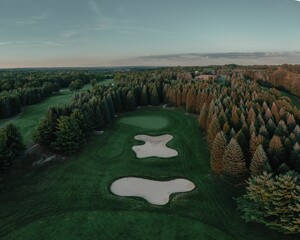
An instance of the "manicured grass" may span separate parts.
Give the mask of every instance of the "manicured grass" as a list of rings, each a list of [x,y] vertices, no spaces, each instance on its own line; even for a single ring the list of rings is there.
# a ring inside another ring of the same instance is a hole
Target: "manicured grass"
[[[69,89],[64,89],[59,93],[46,99],[41,103],[30,106],[25,107],[22,113],[9,119],[0,119],[0,125],[4,126],[9,123],[12,123],[19,127],[22,135],[24,139],[24,144],[29,145],[33,143],[31,138],[33,130],[35,129],[38,124],[39,120],[44,116],[49,108],[54,106],[63,105],[71,102],[73,94]],[[85,91],[83,90],[91,89],[92,86],[89,84],[83,87],[80,91]],[[108,84],[112,82],[112,80],[106,80],[99,83],[101,84]]]
[[[125,117],[121,119],[121,122],[128,125],[136,127],[138,127],[151,130],[157,130],[165,128],[168,124],[167,118],[166,120],[165,118],[158,116],[154,116],[147,116],[129,117]]]
[[[205,138],[197,129],[196,119],[191,116],[187,116],[179,110],[168,110],[160,108],[148,108],[125,114],[115,120],[111,127],[106,129],[103,135],[95,135],[89,143],[80,153],[68,160],[34,168],[25,175],[7,180],[0,194],[0,240],[15,239],[29,240],[34,239],[65,239],[172,239],[231,240],[235,239],[252,240],[286,240],[299,239],[299,236],[287,236],[267,229],[261,225],[244,223],[235,207],[233,196],[237,196],[237,189],[212,175],[209,166],[209,155]],[[167,180],[179,177],[187,178],[197,186],[193,192],[171,196],[171,202],[164,206],[154,206],[149,204],[141,198],[129,198],[116,196],[109,192],[110,185],[114,180],[126,176],[134,176],[160,180]],[[179,156],[168,159],[150,158],[144,159],[137,159],[131,148],[139,142],[133,139],[136,134],[162,135],[167,133],[173,135],[173,140],[168,144],[179,152]],[[169,124],[152,129],[146,128],[137,125],[129,125],[123,121],[127,118],[146,118],[155,120],[158,116],[166,120]]]

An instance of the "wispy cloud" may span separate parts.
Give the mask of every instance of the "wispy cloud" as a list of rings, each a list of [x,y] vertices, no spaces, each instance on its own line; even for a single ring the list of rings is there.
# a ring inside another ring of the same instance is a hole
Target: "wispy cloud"
[[[90,6],[92,11],[96,14],[100,16],[102,15],[99,7],[96,1],[92,0],[90,2],[89,0],[89,4]]]
[[[20,19],[16,20],[15,24],[18,25],[32,25],[43,21],[47,19],[47,13],[42,13],[44,14],[28,17],[29,18]]]
[[[76,40],[65,40],[47,41],[20,41],[4,42],[0,42],[0,47],[3,46],[10,45],[16,47],[44,47],[48,46],[57,47],[61,47],[71,45],[78,43],[86,43],[91,41],[88,39],[78,39]]]
[[[9,45],[12,43],[10,42],[0,42],[0,46]]]
[[[65,30],[67,31],[63,31],[61,34],[62,37],[65,38],[69,38],[73,36],[78,34],[80,32],[73,30]]]

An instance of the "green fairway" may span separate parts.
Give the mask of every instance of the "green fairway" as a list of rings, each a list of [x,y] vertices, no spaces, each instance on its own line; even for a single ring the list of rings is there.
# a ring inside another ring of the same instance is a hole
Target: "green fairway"
[[[0,119],[0,126],[5,124],[12,123],[19,127],[22,135],[24,139],[25,144],[28,145],[32,144],[32,138],[31,140],[32,133],[35,128],[38,124],[39,120],[45,115],[49,107],[67,104],[67,103],[71,102],[73,94],[69,89],[64,89],[55,95],[48,98],[44,101],[40,103],[31,106],[25,107],[22,113],[12,118],[8,119]],[[91,89],[92,86],[89,84],[83,87],[80,91]],[[99,84],[108,84],[112,82],[112,80],[105,80]]]
[[[7,179],[0,193],[0,240],[16,239],[29,240],[35,239],[44,240],[61,239],[65,240],[74,239],[171,239],[232,240],[237,239],[254,240],[286,240],[299,239],[294,236],[283,235],[267,229],[263,225],[247,224],[241,219],[232,196],[237,196],[237,190],[232,186],[221,181],[211,174],[209,164],[209,153],[207,148],[206,139],[197,129],[196,119],[191,116],[187,116],[180,110],[168,110],[161,108],[144,108],[115,119],[111,127],[104,130],[104,135],[95,135],[89,143],[79,154],[67,160],[34,168],[26,174],[17,178]],[[180,177],[186,178],[195,183],[196,189],[192,192],[172,195],[169,203],[164,206],[152,206],[143,199],[131,197],[118,197],[109,192],[110,185],[114,180],[128,176],[142,177],[158,180],[168,180]],[[131,147],[139,143],[133,137],[140,133],[152,135],[171,134],[174,138],[167,144],[180,153],[177,157],[166,159],[155,158],[137,159]],[[142,120],[149,124],[141,124]]]

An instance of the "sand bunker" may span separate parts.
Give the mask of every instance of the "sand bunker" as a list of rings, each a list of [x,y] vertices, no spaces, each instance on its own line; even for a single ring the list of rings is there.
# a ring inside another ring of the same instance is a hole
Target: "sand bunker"
[[[112,183],[110,190],[114,194],[119,196],[130,197],[134,196],[143,198],[151,204],[158,205],[164,205],[168,203],[170,198],[170,195],[174,193],[187,192],[191,191],[195,189],[195,185],[190,181],[186,179],[177,179],[169,181],[157,181],[140,178],[132,177],[127,177],[125,178],[119,179]]]
[[[177,151],[166,146],[167,143],[173,139],[173,136],[172,136],[168,134],[165,135],[157,136],[139,135],[135,136],[136,141],[137,140],[144,141],[145,143],[144,145],[140,145],[132,147],[133,151],[135,151],[137,157],[140,158],[152,157],[169,158],[179,155]]]

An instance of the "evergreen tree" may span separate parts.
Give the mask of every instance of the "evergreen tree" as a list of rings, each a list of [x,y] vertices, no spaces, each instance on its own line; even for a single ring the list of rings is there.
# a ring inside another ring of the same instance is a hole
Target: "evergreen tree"
[[[151,91],[150,100],[151,105],[155,106],[159,105],[159,98],[158,91],[156,85],[154,85]]]
[[[0,128],[0,170],[5,170],[9,168],[16,160],[19,156],[20,157],[25,149],[20,131],[16,126],[12,124],[9,124],[3,128]]]
[[[136,102],[133,94],[132,91],[129,91],[126,97],[126,110],[131,111],[135,110],[136,108]]]
[[[63,116],[58,119],[57,130],[55,133],[56,137],[56,139],[53,143],[54,150],[61,151],[67,154],[71,154],[77,151],[80,147],[83,142],[84,136],[84,135],[77,122],[75,118],[73,117]]]
[[[141,98],[141,105],[148,105],[148,92],[147,87],[145,84],[142,89]]]
[[[247,221],[262,223],[268,227],[286,233],[300,233],[300,214],[299,216],[300,208],[300,189],[299,182],[300,178],[299,175],[294,172],[289,172],[272,177],[272,174],[268,174],[265,172],[261,175],[255,176],[248,181],[247,194],[237,199],[238,207],[243,213],[243,218]]]

